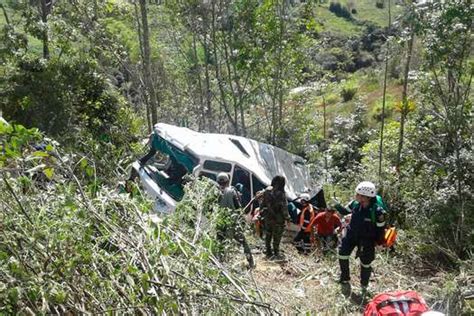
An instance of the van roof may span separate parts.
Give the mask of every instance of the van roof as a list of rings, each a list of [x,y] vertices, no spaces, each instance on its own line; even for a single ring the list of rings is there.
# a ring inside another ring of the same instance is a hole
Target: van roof
[[[159,123],[154,126],[155,133],[181,150],[189,152],[201,160],[211,159],[221,161],[225,161],[240,165],[250,171],[266,185],[270,184],[272,178],[276,175],[283,175],[287,180],[286,190],[287,194],[290,199],[295,199],[300,193],[307,192],[312,196],[319,192],[319,188],[316,187],[311,179],[309,171],[303,158],[271,145],[259,142],[248,138],[226,134],[202,133],[183,127],[179,127],[163,123]]]

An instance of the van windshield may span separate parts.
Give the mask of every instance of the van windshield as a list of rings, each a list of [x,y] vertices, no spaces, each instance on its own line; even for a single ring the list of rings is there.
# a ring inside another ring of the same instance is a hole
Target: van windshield
[[[152,166],[147,166],[146,169],[148,174],[158,185],[162,189],[170,196],[177,201],[181,200],[184,194],[182,179],[178,180],[170,177],[166,172],[157,169]]]
[[[151,158],[146,168],[148,174],[158,185],[162,189],[177,201],[181,200],[184,194],[183,187],[183,178],[188,172],[184,165],[179,162],[174,156],[167,156],[160,152],[159,151],[152,160]]]

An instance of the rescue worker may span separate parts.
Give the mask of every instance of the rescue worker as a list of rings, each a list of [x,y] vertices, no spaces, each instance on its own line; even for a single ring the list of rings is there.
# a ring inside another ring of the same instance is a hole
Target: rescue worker
[[[352,211],[358,204],[357,200],[351,200],[346,206],[342,206],[337,200],[335,200],[336,204],[335,207],[338,212],[342,215],[347,215],[351,213]],[[377,205],[381,207],[387,214],[388,212],[388,208],[380,195],[376,195],[376,201]]]
[[[226,224],[218,229],[218,240],[224,240],[225,236],[229,235],[239,243],[242,245],[244,253],[247,259],[250,268],[256,267],[255,265],[249,244],[246,239],[242,229],[240,219],[241,219],[240,214],[232,211],[229,215],[232,223],[231,225]],[[241,208],[241,204],[239,194],[235,188],[230,185],[230,179],[227,173],[222,172],[218,174],[217,178],[216,178],[221,194],[218,201],[220,206],[235,211]]]
[[[323,253],[325,253],[332,248],[335,248],[337,244],[337,237],[336,230],[341,227],[341,220],[339,216],[335,213],[335,208],[331,207],[320,213],[319,213],[310,224],[311,227],[315,226],[318,238],[321,240],[323,248]]]
[[[355,199],[357,203],[352,211],[351,221],[346,229],[346,234],[343,238],[339,250],[339,261],[341,273],[339,281],[343,285],[350,287],[350,280],[349,259],[352,252],[356,246],[359,247],[359,256],[361,264],[360,279],[363,295],[367,292],[370,276],[372,271],[371,264],[375,257],[375,249],[376,241],[379,240],[384,232],[385,220],[385,211],[376,203],[376,190],[375,185],[371,182],[365,181],[358,184],[355,191]]]
[[[271,186],[264,191],[262,203],[260,207],[265,233],[265,241],[266,251],[265,253],[267,258],[281,259],[280,248],[280,244],[284,230],[285,223],[289,221],[288,208],[287,204],[288,204],[285,192],[285,178],[282,176],[276,176],[272,179]]]
[[[311,203],[309,203],[310,197],[308,193],[304,193],[300,195],[299,201],[301,205],[301,212],[299,216],[299,223],[298,223],[300,230],[293,240],[298,251],[298,252],[306,254],[310,252],[312,244],[311,243],[312,226],[310,225],[314,220],[316,213]]]
[[[241,208],[241,203],[239,197],[239,193],[234,187],[230,186],[230,179],[227,173],[222,172],[218,174],[216,179],[220,189],[221,193],[219,200],[219,206],[226,207],[235,210]]]

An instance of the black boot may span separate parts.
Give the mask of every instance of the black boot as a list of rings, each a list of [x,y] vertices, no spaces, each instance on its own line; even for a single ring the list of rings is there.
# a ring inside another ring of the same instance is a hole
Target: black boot
[[[350,279],[349,260],[345,260],[339,259],[340,268],[341,272],[340,279],[340,283],[347,283],[351,280]]]
[[[362,287],[367,288],[369,283],[369,280],[371,275],[372,269],[371,267],[367,267],[361,266],[361,274],[360,272],[361,285]]]

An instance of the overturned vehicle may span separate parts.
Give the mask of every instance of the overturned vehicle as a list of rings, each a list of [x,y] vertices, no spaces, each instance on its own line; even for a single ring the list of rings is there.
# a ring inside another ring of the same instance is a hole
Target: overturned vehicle
[[[246,205],[252,200],[256,193],[270,185],[272,178],[277,175],[283,175],[287,181],[285,189],[289,201],[294,201],[301,193],[308,193],[311,197],[311,203],[317,207],[326,207],[323,191],[310,177],[309,171],[302,158],[274,146],[243,137],[224,134],[201,133],[182,127],[159,123],[154,126],[154,130],[150,137],[150,150],[146,156],[132,164],[132,177],[139,176],[146,192],[155,200],[154,209],[161,213],[171,213],[184,195],[183,186],[188,174],[198,177],[204,176],[214,180],[221,171],[229,174],[232,185],[240,188],[242,195],[242,205]]]

